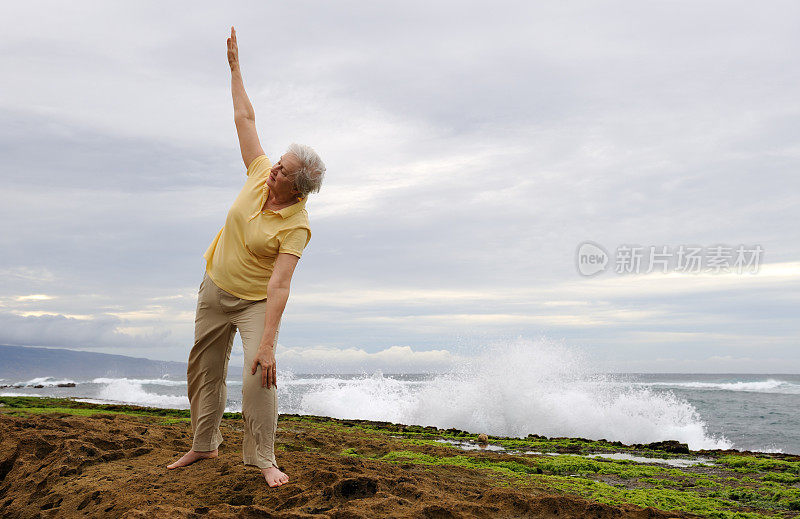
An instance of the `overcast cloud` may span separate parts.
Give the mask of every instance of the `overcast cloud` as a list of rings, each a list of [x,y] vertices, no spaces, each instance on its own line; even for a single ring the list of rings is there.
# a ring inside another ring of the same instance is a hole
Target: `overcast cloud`
[[[185,361],[193,340],[195,304],[207,249],[246,177],[233,123],[226,41],[232,24],[236,27],[245,86],[254,106],[262,146],[274,161],[292,141],[313,145],[329,167],[322,189],[307,202],[313,235],[295,274],[277,349],[278,366],[319,371],[439,371],[490,341],[547,338],[586,352],[601,371],[796,372],[800,369],[799,132],[800,34],[796,29],[800,8],[795,2],[575,2],[544,5],[525,2],[402,2],[181,3],[7,2],[0,7],[0,273],[0,344],[58,347]],[[588,239],[612,252],[621,244],[668,246],[760,245],[764,251],[757,274],[658,274],[580,276],[575,265],[576,247]],[[237,337],[232,363],[241,362],[241,343]]]

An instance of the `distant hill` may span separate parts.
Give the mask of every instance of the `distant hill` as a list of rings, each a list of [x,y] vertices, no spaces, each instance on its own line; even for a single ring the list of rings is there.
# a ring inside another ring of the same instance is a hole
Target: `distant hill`
[[[168,361],[161,361],[120,355],[86,352],[64,349],[0,345],[0,378],[4,379],[0,385],[18,382],[38,377],[50,377],[84,380],[98,377],[159,378],[166,375],[173,379],[186,378],[187,363]]]

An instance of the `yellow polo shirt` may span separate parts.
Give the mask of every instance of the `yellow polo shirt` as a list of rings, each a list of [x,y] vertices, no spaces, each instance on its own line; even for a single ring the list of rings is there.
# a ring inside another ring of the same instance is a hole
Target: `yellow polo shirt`
[[[305,208],[306,199],[302,198],[299,202],[278,211],[261,210],[267,198],[268,190],[266,183],[272,165],[266,155],[261,155],[252,161],[247,170],[247,181],[228,212],[225,224],[217,234],[204,254],[208,275],[220,288],[240,298],[250,300],[259,300],[267,298],[267,285],[272,272],[278,253],[289,253],[300,257],[311,236],[308,214]]]

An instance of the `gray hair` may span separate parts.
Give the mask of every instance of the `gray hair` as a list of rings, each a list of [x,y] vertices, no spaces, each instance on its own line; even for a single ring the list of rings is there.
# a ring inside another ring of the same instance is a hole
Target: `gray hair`
[[[309,146],[301,144],[293,143],[288,146],[287,153],[293,154],[299,159],[301,166],[299,170],[295,173],[294,180],[295,187],[300,193],[300,197],[305,197],[312,192],[319,192],[326,168],[323,162],[316,152]]]

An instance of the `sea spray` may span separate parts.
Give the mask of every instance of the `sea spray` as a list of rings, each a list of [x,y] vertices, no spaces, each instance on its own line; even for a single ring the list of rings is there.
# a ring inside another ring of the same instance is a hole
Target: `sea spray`
[[[409,423],[409,416],[413,416],[419,405],[419,387],[406,381],[384,376],[378,369],[370,375],[365,375],[356,379],[350,379],[333,376],[324,379],[311,381],[312,389],[303,394],[299,405],[301,413],[321,415],[342,418],[353,418],[400,423]]]
[[[103,380],[105,385],[100,390],[97,396],[101,401],[128,403],[133,403],[137,405],[161,407],[184,407],[188,406],[188,396],[183,396],[163,395],[149,392],[144,389],[142,381],[121,378],[119,379],[95,379],[95,381],[99,380]]]
[[[543,338],[535,341],[522,339],[489,344],[474,356],[465,358],[450,371],[423,382],[414,384],[385,376],[379,371],[356,379],[330,378],[318,381],[304,394],[300,403],[300,413],[355,418],[463,429],[475,433],[521,437],[534,434],[616,440],[626,443],[646,443],[664,440],[676,440],[686,443],[693,449],[730,448],[733,444],[723,437],[711,437],[706,430],[706,425],[692,405],[668,391],[656,391],[593,372],[583,352]]]

